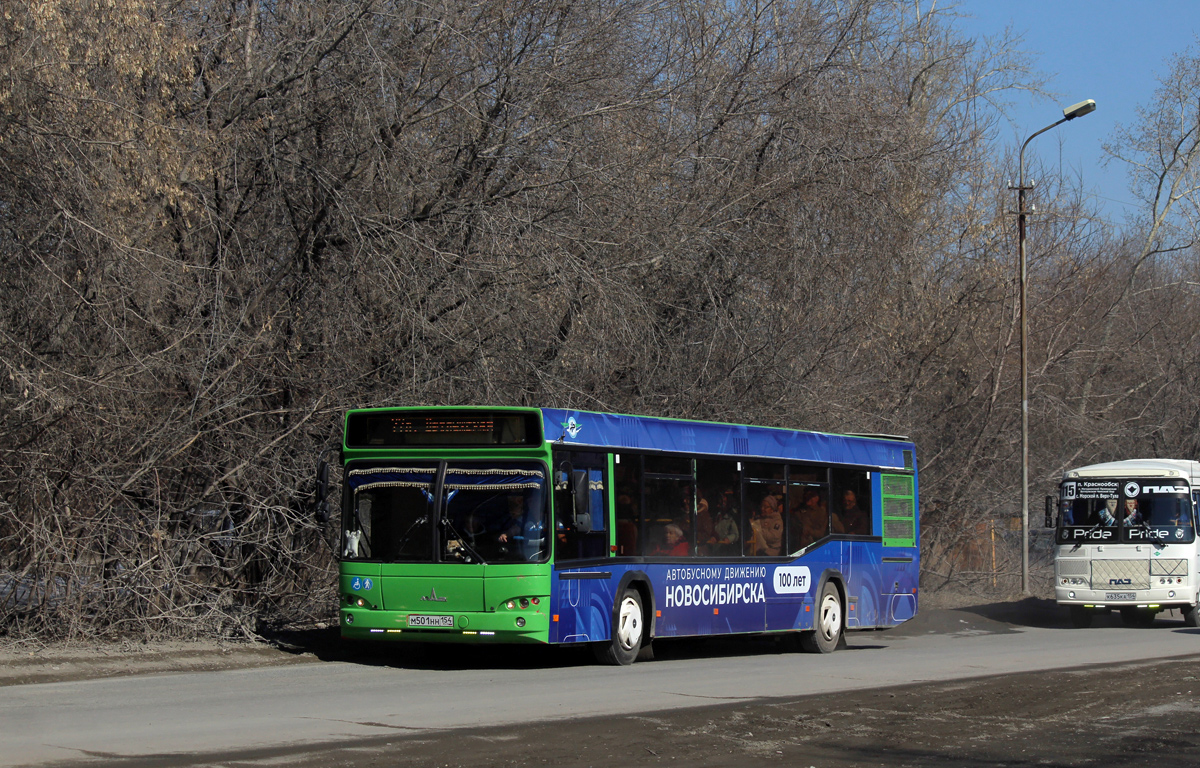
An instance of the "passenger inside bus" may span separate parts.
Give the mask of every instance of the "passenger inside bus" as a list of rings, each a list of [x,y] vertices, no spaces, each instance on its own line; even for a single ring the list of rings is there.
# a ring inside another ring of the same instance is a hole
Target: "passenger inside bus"
[[[737,490],[728,486],[710,485],[698,490],[697,515],[697,553],[702,556],[738,555],[739,525],[735,500]],[[707,501],[708,497],[713,499],[712,505]]]
[[[677,478],[647,478],[645,485],[645,495],[646,505],[649,512],[647,523],[651,525],[645,530],[650,539],[648,547],[644,547],[644,553],[650,555],[661,555],[679,551],[678,545],[674,543],[668,544],[666,540],[668,527],[673,526],[680,531],[683,546],[690,550],[690,533],[694,503],[691,481]]]
[[[858,506],[857,493],[851,489],[844,489],[842,497],[842,506],[840,514],[835,514],[833,518],[833,528],[835,532],[857,535],[869,535],[871,531],[871,523],[869,515]]]
[[[740,535],[740,517],[736,503],[736,490],[732,488],[725,488],[718,497],[718,505],[713,524],[713,536],[715,540],[712,551],[708,554],[717,555],[734,555],[738,554]]]
[[[747,550],[748,554],[772,556],[781,554],[783,538],[783,523],[779,498],[773,494],[767,494],[762,500],[759,511],[751,521],[752,539],[747,542],[748,546]]]
[[[673,523],[665,525],[659,532],[660,540],[649,554],[655,555],[683,557],[690,555],[690,547],[683,530],[679,525]]]
[[[790,535],[792,543],[791,550],[798,550],[804,548],[827,535],[829,528],[828,510],[821,491],[815,488],[806,488],[797,494],[795,486],[789,492],[796,503],[789,511],[789,521],[793,531]]]
[[[697,490],[696,513],[696,532],[697,554],[704,555],[710,554],[709,548],[715,543],[715,539],[713,519],[709,509],[709,505],[702,491]]]

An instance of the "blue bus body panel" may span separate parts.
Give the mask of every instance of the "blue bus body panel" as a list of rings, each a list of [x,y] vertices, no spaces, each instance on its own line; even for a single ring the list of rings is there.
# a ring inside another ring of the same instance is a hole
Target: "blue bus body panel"
[[[551,587],[552,621],[549,642],[559,643],[609,641],[615,605],[623,577],[634,571],[645,576],[653,593],[654,636],[675,637],[812,629],[823,579],[836,576],[845,587],[845,625],[847,629],[896,626],[916,614],[920,550],[916,547],[884,547],[879,538],[865,540],[830,538],[792,560],[718,559],[659,560],[642,558],[555,567]],[[836,435],[780,429],[542,408],[545,439],[566,446],[754,457],[912,472],[911,441]],[[882,530],[880,473],[872,473],[872,530]],[[918,504],[914,482],[914,509]]]
[[[904,451],[913,449],[912,443],[908,442],[759,427],[552,409],[542,409],[545,439],[574,447],[623,448],[748,457],[758,457],[903,470],[906,466]]]
[[[552,613],[559,617],[551,625],[551,643],[590,642],[610,639],[613,606],[620,596],[615,593],[628,571],[645,573],[654,593],[655,637],[674,637],[812,629],[823,576],[839,573],[846,589],[845,624],[848,630],[894,626],[915,616],[918,569],[916,553],[913,549],[889,550],[887,563],[879,542],[830,540],[800,558],[785,562],[712,561],[648,562],[617,561],[557,570],[551,586]]]

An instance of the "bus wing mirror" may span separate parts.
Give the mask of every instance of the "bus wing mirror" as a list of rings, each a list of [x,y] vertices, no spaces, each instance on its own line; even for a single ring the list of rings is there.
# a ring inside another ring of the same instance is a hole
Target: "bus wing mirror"
[[[1045,498],[1045,518],[1044,522],[1046,528],[1055,528],[1053,510],[1056,505],[1054,497],[1047,495]]]
[[[323,525],[328,522],[330,507],[326,499],[329,492],[329,463],[323,456],[319,461],[316,475],[315,502],[315,516],[318,523]]]
[[[578,533],[592,533],[592,521],[591,498],[587,470],[572,470],[571,476],[573,503],[573,525]]]
[[[316,490],[318,500],[322,500],[328,495],[329,481],[329,466],[327,461],[323,459],[319,462],[317,471]]]

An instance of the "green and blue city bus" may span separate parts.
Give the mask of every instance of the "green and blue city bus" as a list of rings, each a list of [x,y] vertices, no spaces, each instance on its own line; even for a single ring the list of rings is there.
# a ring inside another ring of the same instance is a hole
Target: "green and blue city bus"
[[[423,642],[589,644],[603,662],[628,665],[653,638],[793,632],[802,648],[817,652],[834,651],[846,630],[887,628],[916,614],[919,567],[918,504],[914,444],[901,437],[848,435],[544,408],[496,407],[352,409],[346,416],[341,452],[340,627],[344,638]],[[318,494],[328,490],[328,467],[322,462]]]

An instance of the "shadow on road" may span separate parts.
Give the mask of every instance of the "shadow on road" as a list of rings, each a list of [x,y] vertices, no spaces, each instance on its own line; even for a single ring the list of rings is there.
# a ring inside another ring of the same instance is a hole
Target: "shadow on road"
[[[1081,631],[1072,626],[1067,607],[1056,605],[1055,600],[1029,597],[1024,599],[992,602],[947,609],[921,610],[917,617],[888,633],[900,636],[916,636],[930,634],[1000,634],[1019,631],[1024,628],[1060,629],[1070,631]],[[1126,623],[1117,609],[1094,617],[1093,627],[1123,627],[1131,630],[1162,629],[1171,628],[1181,631],[1200,631],[1185,627],[1181,613],[1173,610],[1159,612],[1151,624]]]
[[[460,644],[361,642],[341,640],[337,627],[324,629],[311,629],[263,633],[263,638],[281,651],[299,656],[308,655],[322,661],[410,669],[536,669],[596,665],[591,648],[563,646],[489,646]],[[640,656],[638,662],[750,657],[798,652],[796,637],[792,636],[735,636],[700,638],[659,638]],[[880,636],[873,632],[850,633],[848,643],[839,652],[886,648],[871,641]]]
[[[491,646],[460,644],[395,643],[343,640],[336,626],[324,629],[284,630],[264,633],[262,638],[284,652],[299,655],[310,655],[325,662],[343,662],[369,666],[417,669],[527,669],[579,666],[594,663],[590,649],[553,646]]]
[[[263,633],[264,639],[285,653],[311,656],[322,661],[408,669],[543,669],[595,665],[590,648],[565,646],[500,646],[342,641],[337,627]],[[1066,631],[1087,631],[1072,628],[1066,609],[1051,600],[1032,597],[1014,601],[1002,601],[952,608],[925,609],[905,624],[882,632],[849,632],[844,650],[859,651],[885,648],[890,637],[916,637],[932,634],[969,635],[1018,633],[1025,628],[1060,629]],[[746,637],[675,638],[655,640],[651,650],[643,652],[640,661],[690,660],[771,655],[796,651],[795,637],[752,636]],[[1128,630],[1171,629],[1200,635],[1200,629],[1186,628],[1178,611],[1161,612],[1150,626],[1128,626]],[[1094,627],[1125,627],[1118,611],[1096,617]]]

